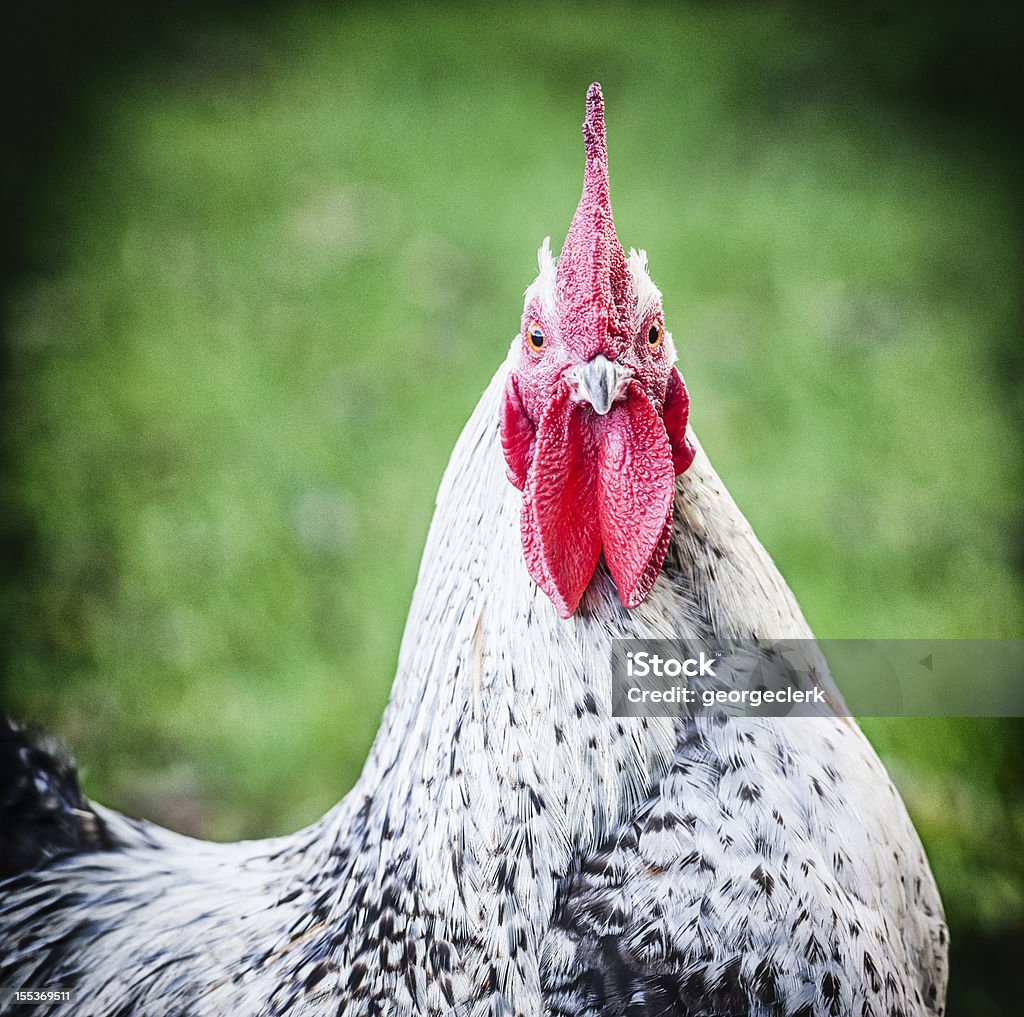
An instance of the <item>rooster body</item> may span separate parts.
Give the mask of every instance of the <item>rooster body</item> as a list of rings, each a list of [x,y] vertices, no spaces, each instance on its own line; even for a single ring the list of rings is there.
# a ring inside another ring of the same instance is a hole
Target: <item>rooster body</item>
[[[524,565],[524,496],[508,480],[507,394],[522,360],[520,335],[460,437],[442,482],[387,709],[363,773],[352,791],[317,824],[286,838],[221,845],[185,838],[81,800],[72,811],[94,834],[86,844],[40,851],[39,864],[0,885],[0,986],[70,987],[77,1002],[49,1011],[58,1015],[496,1015],[779,1015],[941,1015],[946,979],[946,932],[939,898],[916,834],[892,783],[822,671],[832,707],[803,719],[615,718],[609,680],[612,639],[626,637],[694,640],[811,638],[791,593],[684,424],[668,454],[683,453],[685,471],[673,479],[665,541],[655,532],[650,543],[663,558],[650,586],[632,606],[648,572],[599,560],[579,596],[548,569],[548,589]],[[635,287],[649,285],[641,260],[629,261]],[[553,282],[542,250],[539,288]]]

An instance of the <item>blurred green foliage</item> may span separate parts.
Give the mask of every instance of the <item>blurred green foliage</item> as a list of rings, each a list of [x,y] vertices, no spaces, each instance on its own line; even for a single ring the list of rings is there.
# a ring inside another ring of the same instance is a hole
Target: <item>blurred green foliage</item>
[[[1014,217],[1013,164],[993,131],[913,102],[912,86],[936,38],[901,22],[835,25],[795,4],[664,7],[604,4],[579,16],[559,7],[397,7],[388,11],[292,7],[270,14],[187,20],[166,47],[111,64],[81,96],[29,216],[28,240],[43,271],[22,277],[3,303],[9,339],[8,436],[13,455],[3,506],[25,546],[25,565],[6,582],[2,609],[9,670],[4,706],[63,734],[82,761],[87,792],[111,805],[207,836],[231,838],[292,830],[327,809],[356,778],[385,701],[437,483],[459,429],[513,337],[541,238],[560,244],[579,194],[583,92],[593,78],[605,85],[615,214],[623,243],[648,249],[693,399],[693,422],[726,482],[788,578],[817,632],[830,636],[1022,636],[1024,588],[1019,570],[1021,403],[1017,363],[1021,242]],[[905,795],[933,861],[958,944],[1021,935],[1023,811],[1019,722],[946,719],[865,723]],[[960,1012],[999,1013],[999,991],[966,962],[953,976]]]

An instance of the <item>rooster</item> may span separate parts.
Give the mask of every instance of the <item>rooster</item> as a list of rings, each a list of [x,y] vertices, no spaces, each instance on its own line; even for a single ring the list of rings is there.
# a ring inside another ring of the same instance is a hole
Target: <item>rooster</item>
[[[83,797],[70,766],[8,722],[0,740],[0,837],[8,879],[0,884],[0,985],[11,989],[61,987],[75,995],[46,1011],[58,1015],[530,1015],[724,1015],[924,1017],[944,1012],[947,940],[941,902],[915,831],[887,774],[823,671],[830,707],[809,718],[618,718],[612,713],[609,663],[615,638],[807,638],[811,635],[790,591],[713,470],[688,424],[689,399],[644,252],[624,253],[612,222],[602,93],[595,83],[586,95],[584,191],[557,262],[545,240],[512,348],[462,433],[441,484],[388,706],[364,770],[353,789],[321,821],[289,837],[233,844],[207,843],[127,818]]]

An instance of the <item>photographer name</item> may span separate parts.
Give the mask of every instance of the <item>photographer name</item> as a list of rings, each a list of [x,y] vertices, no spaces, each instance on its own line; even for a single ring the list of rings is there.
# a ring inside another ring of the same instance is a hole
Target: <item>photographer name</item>
[[[626,699],[631,703],[699,705],[705,707],[720,705],[743,706],[755,709],[769,705],[812,704],[822,704],[826,703],[823,690],[819,688],[800,690],[789,688],[777,690],[753,689],[704,689],[699,691],[680,686],[662,690],[641,689],[634,686],[626,689]]]

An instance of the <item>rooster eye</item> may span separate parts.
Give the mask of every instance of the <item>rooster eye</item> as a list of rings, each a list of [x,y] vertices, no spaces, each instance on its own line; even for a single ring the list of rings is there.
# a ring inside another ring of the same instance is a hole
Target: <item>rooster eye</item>
[[[533,322],[527,332],[527,338],[532,349],[539,351],[543,348],[545,340],[543,331],[538,324]]]
[[[647,335],[647,340],[649,348],[653,350],[657,349],[661,344],[663,340],[663,326],[657,322],[652,324]]]

